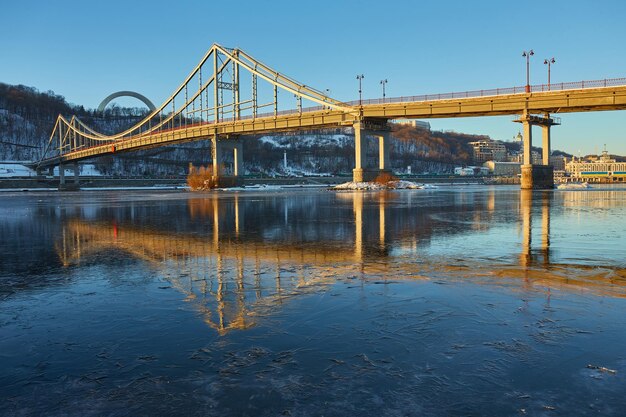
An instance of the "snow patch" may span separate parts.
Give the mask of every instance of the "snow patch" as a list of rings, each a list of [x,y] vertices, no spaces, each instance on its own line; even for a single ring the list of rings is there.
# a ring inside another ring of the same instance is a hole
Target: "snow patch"
[[[305,148],[315,146],[327,147],[328,146],[336,146],[343,147],[350,143],[354,139],[344,134],[306,134],[302,135],[289,135],[273,136],[269,135],[260,137],[259,140],[264,143],[269,144],[276,148],[283,149],[290,149]]]
[[[572,190],[579,189],[587,189],[591,188],[588,183],[584,182],[585,183],[567,183],[558,185],[558,189]]]
[[[27,177],[36,176],[36,172],[33,170],[23,165],[19,164],[12,164],[0,163],[0,178],[23,177]]]
[[[382,184],[374,182],[356,182],[352,181],[341,184],[331,188],[335,190],[376,190],[399,189],[436,189],[436,186],[425,184],[420,184],[408,181],[399,180],[397,181],[391,181],[386,184]]]

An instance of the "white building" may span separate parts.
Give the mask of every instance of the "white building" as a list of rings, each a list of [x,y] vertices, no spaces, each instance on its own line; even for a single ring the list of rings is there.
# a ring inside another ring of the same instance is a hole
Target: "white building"
[[[497,176],[516,176],[521,174],[521,164],[517,162],[490,161],[489,161],[488,161],[483,164],[483,166],[488,168],[491,174]]]
[[[485,140],[471,142],[468,144],[472,147],[474,163],[483,163],[490,160],[499,161],[507,161],[507,151],[505,146],[501,141]]]
[[[397,120],[392,120],[392,123],[404,125],[409,125],[418,128],[424,129],[430,131],[431,129],[430,123],[428,122],[418,120],[404,119],[395,119]]]
[[[488,175],[490,170],[486,167],[472,166],[467,167],[454,167],[454,175],[465,176],[475,176]]]

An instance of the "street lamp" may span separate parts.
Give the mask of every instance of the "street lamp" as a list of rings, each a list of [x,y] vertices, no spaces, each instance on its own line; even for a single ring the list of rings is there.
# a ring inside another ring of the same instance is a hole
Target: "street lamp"
[[[530,92],[529,73],[529,62],[530,56],[534,55],[534,51],[532,49],[529,51],[523,51],[523,52],[522,56],[526,58],[526,71],[527,79],[525,91],[528,93]]]
[[[330,98],[331,90],[327,88],[325,89],[326,97],[329,98]],[[327,106],[321,106],[324,108]],[[329,109],[332,107],[328,106]]]
[[[382,86],[382,90],[383,96],[382,94],[383,99],[383,103],[385,103],[385,85],[387,84],[388,80],[386,79],[382,80],[381,79],[380,83]]]
[[[361,75],[357,75],[356,78],[359,82],[359,106],[363,105],[362,104],[362,80],[364,77],[364,75],[362,73]]]
[[[551,81],[550,78],[551,68],[551,64],[553,64],[556,62],[554,57],[550,58],[552,59],[546,59],[544,60],[544,64],[548,65],[548,90],[550,90]]]

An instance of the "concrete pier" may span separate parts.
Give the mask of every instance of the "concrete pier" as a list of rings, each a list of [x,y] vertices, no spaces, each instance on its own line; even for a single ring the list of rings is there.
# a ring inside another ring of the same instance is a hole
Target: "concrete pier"
[[[549,165],[537,165],[530,164],[521,166],[521,189],[550,189],[554,188],[554,180],[553,167]]]
[[[527,110],[514,122],[522,123],[523,128],[523,160],[521,182],[521,189],[549,189],[554,188],[554,177],[553,168],[550,164],[551,146],[551,139],[550,132],[551,126],[561,124],[558,120],[550,117],[547,113],[542,116],[529,114]],[[532,126],[541,126],[542,130],[542,164],[533,164],[532,157]]]
[[[386,173],[391,174],[391,168],[389,160],[390,148],[390,131],[386,124],[374,124],[363,122],[358,122],[353,125],[355,137],[355,167],[353,170],[353,181],[357,182],[372,181],[381,174]],[[378,138],[379,155],[377,168],[370,163],[367,157],[368,146],[367,137],[372,136]]]
[[[59,167],[59,182],[58,191],[76,191],[80,189],[80,180],[79,182],[80,169],[79,164],[76,162],[72,164],[73,172],[73,182],[67,182],[65,176],[65,166],[61,164]]]
[[[212,139],[212,159],[213,179],[218,187],[234,187],[243,185],[243,176],[244,172],[243,165],[243,146],[241,139],[221,139],[216,136]],[[225,162],[226,156],[230,153],[232,156],[232,167],[226,167]]]

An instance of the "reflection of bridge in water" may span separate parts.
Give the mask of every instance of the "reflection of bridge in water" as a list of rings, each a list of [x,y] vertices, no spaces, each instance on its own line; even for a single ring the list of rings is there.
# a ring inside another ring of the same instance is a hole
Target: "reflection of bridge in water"
[[[522,233],[521,252],[519,258],[519,268],[506,268],[494,271],[498,277],[522,278],[525,284],[575,291],[591,291],[596,294],[611,296],[626,297],[626,269],[620,267],[566,263],[562,259],[558,262],[551,261],[550,220],[552,203],[555,198],[555,193],[551,192],[534,193],[529,190],[521,190],[520,195],[520,213]],[[616,195],[613,191],[600,191],[599,194],[592,194],[573,192],[559,193],[564,199],[564,203],[558,203],[567,206],[567,200],[591,199],[596,202],[603,196]],[[610,206],[616,204],[615,199],[605,199],[603,204]],[[533,227],[533,222],[540,222],[539,230]],[[533,209],[538,205],[540,209],[540,213]]]
[[[572,291],[586,291],[620,297],[626,296],[623,284],[626,272],[622,269],[550,262],[550,211],[554,193],[521,192],[519,200],[506,200],[522,228],[521,252],[508,263],[491,263],[486,266],[484,260],[466,259],[462,268],[452,260],[447,263],[431,259],[418,249],[444,233],[472,233],[490,223],[492,212],[502,209],[492,191],[475,201],[466,195],[468,205],[479,207],[472,213],[473,219],[455,230],[443,229],[431,215],[448,213],[453,217],[464,212],[464,203],[457,201],[449,207],[426,207],[419,211],[393,193],[355,193],[337,194],[332,197],[351,203],[351,212],[342,214],[353,221],[342,221],[342,215],[337,215],[337,223],[307,227],[297,232],[298,238],[279,234],[290,228],[288,200],[284,199],[284,224],[272,223],[283,220],[279,215],[263,221],[263,210],[258,207],[268,201],[235,195],[206,198],[190,198],[187,202],[188,219],[202,222],[203,234],[198,234],[197,224],[187,232],[182,225],[174,232],[134,225],[123,219],[96,222],[73,219],[64,224],[62,237],[57,244],[57,252],[66,267],[83,262],[92,256],[113,251],[120,251],[145,262],[156,270],[191,302],[207,324],[222,334],[232,329],[244,329],[254,325],[256,316],[264,314],[293,297],[322,290],[339,280],[356,279],[427,279],[436,274],[460,279],[485,276],[507,279],[507,283],[526,289],[533,287],[554,288]],[[410,248],[409,256],[395,256],[394,249],[402,246]],[[535,243],[533,223],[540,219],[540,237]],[[323,212],[316,216],[321,222],[327,215]],[[479,272],[489,267],[487,274]]]

